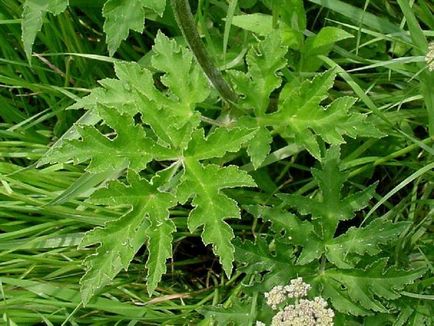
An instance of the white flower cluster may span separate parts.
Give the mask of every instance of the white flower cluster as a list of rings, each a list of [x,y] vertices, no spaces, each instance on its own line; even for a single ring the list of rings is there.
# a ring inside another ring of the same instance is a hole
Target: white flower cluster
[[[271,326],[333,326],[333,322],[334,314],[333,310],[327,307],[327,303],[322,297],[316,297],[312,300],[304,299],[300,299],[306,297],[308,292],[312,287],[308,284],[303,282],[303,278],[299,278],[291,280],[289,285],[283,286],[276,286],[269,292],[265,293],[265,297],[267,300],[267,304],[274,310],[278,309],[278,305],[290,298],[296,298],[296,304],[287,305],[274,316],[272,320]],[[261,322],[257,322],[257,325],[265,325]]]
[[[285,301],[286,301],[287,298],[285,288],[284,286],[279,285],[274,287],[273,287],[270,292],[266,292],[264,295],[267,300],[267,305],[269,305],[273,310],[277,309],[278,305]]]
[[[311,285],[303,282],[303,279],[299,277],[290,281],[290,284],[285,287],[289,298],[299,298],[307,296],[308,291],[311,289]]]
[[[291,280],[289,285],[283,286],[279,285],[272,288],[270,292],[265,293],[265,297],[267,300],[267,304],[275,310],[280,303],[284,302],[288,298],[300,298],[306,296],[311,287],[309,284],[303,282],[303,278],[299,277],[298,278]]]
[[[333,320],[334,314],[333,310],[327,307],[327,303],[322,297],[317,297],[313,300],[301,299],[300,302],[294,305],[289,305],[275,315],[272,320],[271,326],[333,326]]]
[[[428,47],[428,51],[426,55],[425,60],[428,66],[429,71],[434,71],[434,42],[431,42]]]

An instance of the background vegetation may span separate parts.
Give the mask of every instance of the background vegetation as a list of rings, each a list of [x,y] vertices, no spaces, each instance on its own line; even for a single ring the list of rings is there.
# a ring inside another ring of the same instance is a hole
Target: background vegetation
[[[85,164],[61,163],[36,166],[49,147],[59,140],[84,113],[83,109],[65,110],[100,84],[98,80],[116,77],[112,63],[119,60],[135,62],[151,70],[152,48],[158,31],[186,45],[168,2],[161,16],[145,7],[146,22],[144,32],[131,31],[125,41],[107,46],[102,9],[106,1],[70,0],[67,8],[56,15],[47,12],[30,53],[22,34],[23,0],[0,0],[0,288],[2,321],[8,325],[44,324],[103,325],[125,324],[172,325],[252,324],[257,320],[269,321],[273,313],[265,307],[263,293],[292,277],[285,273],[294,267],[314,237],[302,223],[298,226],[277,224],[285,214],[295,214],[303,221],[314,222],[308,218],[317,202],[324,204],[329,189],[339,200],[356,194],[366,200],[350,208],[353,218],[340,222],[332,237],[337,237],[356,228],[351,257],[304,258],[293,272],[311,281],[317,294],[323,294],[336,310],[336,325],[431,325],[433,315],[433,198],[434,74],[428,68],[425,56],[434,33],[433,7],[430,1],[330,1],[203,0],[191,2],[199,33],[217,67],[224,71],[250,71],[252,81],[260,74],[246,64],[246,53],[269,35],[271,28],[259,14],[267,15],[286,37],[285,64],[267,75],[272,83],[276,71],[285,84],[295,88],[326,70],[338,75],[324,98],[326,105],[343,96],[356,97],[354,110],[367,118],[357,126],[373,126],[361,138],[346,137],[339,150],[317,135],[319,153],[294,147],[302,144],[288,141],[276,126],[270,154],[252,164],[245,149],[213,160],[219,164],[232,162],[251,175],[259,187],[226,191],[242,208],[242,219],[229,221],[235,235],[235,268],[230,278],[226,276],[211,248],[202,244],[199,231],[189,232],[186,219],[191,207],[189,203],[171,208],[170,215],[177,228],[173,242],[173,258],[167,261],[167,271],[151,298],[147,292],[146,250],[141,248],[126,271],[122,272],[83,308],[79,281],[84,273],[83,260],[94,252],[94,248],[77,249],[86,231],[122,216],[124,210],[99,206],[86,200],[91,193],[118,175],[88,173]],[[363,289],[358,280],[324,288],[319,271],[333,271],[332,264],[350,264],[354,279],[378,268],[381,281]],[[215,91],[198,109],[205,113],[202,124],[214,123],[228,107]],[[227,72],[225,76],[240,94],[244,91],[236,73]],[[316,54],[312,39],[326,27],[340,28],[326,31]],[[270,111],[276,110],[278,85],[270,91]],[[151,166],[146,177],[165,166],[162,162]],[[378,287],[388,279],[395,280],[381,292]],[[321,185],[321,172],[330,179]],[[251,105],[248,93],[243,105]],[[382,234],[382,222],[389,232]],[[357,287],[359,294],[347,294]],[[365,242],[354,242],[360,236]]]

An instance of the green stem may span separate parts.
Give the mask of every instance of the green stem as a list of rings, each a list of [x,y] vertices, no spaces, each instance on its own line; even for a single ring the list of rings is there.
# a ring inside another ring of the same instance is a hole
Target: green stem
[[[233,90],[223,77],[221,71],[217,69],[211,58],[206,50],[204,45],[200,38],[196,28],[194,20],[188,0],[171,0],[172,6],[176,20],[181,31],[190,48],[195,56],[198,62],[207,76],[219,93],[223,99],[231,104],[236,104],[238,99],[237,96]]]

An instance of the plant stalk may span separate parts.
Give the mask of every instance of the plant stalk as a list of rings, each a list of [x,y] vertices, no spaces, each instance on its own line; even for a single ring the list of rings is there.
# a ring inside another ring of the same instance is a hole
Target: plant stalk
[[[211,82],[224,100],[231,104],[236,105],[238,98],[233,90],[223,77],[221,70],[217,69],[213,61],[209,55],[197,31],[195,23],[188,0],[171,0],[172,8],[179,27],[187,43],[201,67]]]

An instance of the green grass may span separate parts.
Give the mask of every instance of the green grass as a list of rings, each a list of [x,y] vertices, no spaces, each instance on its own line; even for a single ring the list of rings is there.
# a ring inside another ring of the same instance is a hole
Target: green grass
[[[102,28],[101,1],[88,6],[87,1],[71,1],[71,8],[56,17],[48,15],[34,45],[32,60],[28,62],[22,46],[20,22],[22,1],[0,0],[0,315],[5,325],[213,325],[218,314],[209,313],[219,305],[227,309],[247,298],[245,310],[254,315],[258,298],[243,286],[254,283],[253,277],[237,270],[230,279],[226,278],[210,248],[204,247],[200,240],[200,232],[190,233],[186,224],[187,208],[179,206],[170,211],[177,228],[174,241],[174,258],[168,261],[166,274],[153,297],[149,297],[146,289],[145,252],[140,250],[127,271],[122,272],[86,308],[81,305],[79,280],[83,275],[82,261],[94,250],[77,250],[78,245],[86,231],[122,216],[122,211],[92,205],[85,200],[101,183],[105,184],[113,175],[90,175],[85,172],[85,165],[61,164],[37,167],[38,160],[84,113],[80,110],[65,110],[77,99],[89,93],[99,80],[115,76],[105,43]],[[407,288],[398,302],[399,312],[390,315],[378,313],[373,317],[338,316],[337,325],[418,325],[420,315],[430,319],[434,314],[432,291],[434,249],[432,220],[433,212],[434,73],[427,70],[424,60],[428,44],[434,37],[433,8],[429,1],[416,1],[411,8],[408,1],[389,2],[380,0],[347,2],[310,0],[305,2],[308,33],[316,33],[324,26],[338,26],[356,37],[337,43],[327,56],[322,56],[322,69],[335,68],[338,78],[330,94],[330,100],[346,94],[358,97],[355,109],[366,114],[389,136],[379,139],[349,140],[342,150],[342,169],[349,173],[350,180],[345,189],[350,193],[379,181],[375,196],[359,217],[362,224],[383,216],[391,221],[408,221],[410,226],[400,235],[393,250],[385,252],[398,267],[425,267],[427,271],[423,278]],[[274,203],[276,193],[294,193],[311,197],[319,193],[309,169],[318,165],[306,151],[302,152],[296,145],[276,146],[257,171],[240,155],[228,158],[253,175],[262,191],[227,191],[242,205]],[[195,17],[200,34],[216,65],[244,69],[243,55],[255,38],[251,34],[230,24],[233,17],[242,13],[271,12],[259,1],[211,1],[198,1],[199,11]],[[168,6],[163,17],[150,16],[144,34],[132,33],[115,54],[114,59],[137,62],[149,68],[149,53],[157,30],[162,29],[172,37],[183,40]],[[244,211],[242,220],[230,221],[236,236],[245,239],[270,235],[268,224]],[[313,73],[286,69],[282,74],[295,85]],[[220,109],[215,101],[207,104],[211,111]]]

